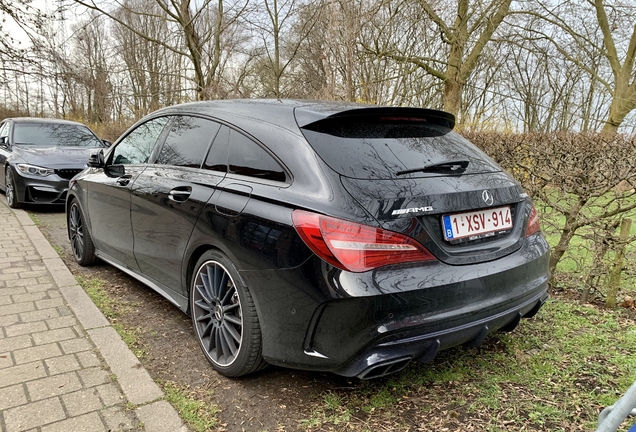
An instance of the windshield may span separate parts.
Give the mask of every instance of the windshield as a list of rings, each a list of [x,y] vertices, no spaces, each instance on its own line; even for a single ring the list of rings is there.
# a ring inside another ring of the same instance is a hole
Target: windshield
[[[380,179],[428,177],[440,175],[435,168],[453,163],[463,165],[461,173],[470,174],[500,171],[496,163],[468,141],[445,126],[429,123],[424,119],[415,118],[375,117],[366,117],[339,119],[326,119],[304,127],[302,131],[313,148],[332,169],[345,176],[362,179]]]
[[[60,147],[64,146],[81,147],[101,147],[101,141],[92,133],[88,127],[82,125],[51,123],[16,123],[14,127],[13,136],[15,145],[46,147]]]

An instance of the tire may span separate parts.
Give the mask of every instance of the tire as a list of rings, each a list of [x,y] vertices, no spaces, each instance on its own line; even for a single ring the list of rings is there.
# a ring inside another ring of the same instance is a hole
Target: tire
[[[6,194],[7,202],[10,208],[17,209],[22,208],[22,203],[18,201],[17,195],[17,191],[15,189],[15,184],[13,170],[11,167],[7,167],[5,174],[5,190]]]
[[[67,216],[67,223],[72,250],[77,263],[83,266],[89,266],[94,264],[97,260],[94,247],[90,233],[86,226],[85,218],[77,200],[73,198]]]
[[[252,297],[247,286],[245,286],[235,267],[227,256],[217,251],[207,251],[197,262],[191,283],[190,294],[190,308],[194,330],[203,353],[216,371],[227,377],[238,377],[258,371],[267,365],[262,356],[262,348],[261,331],[257,314]]]

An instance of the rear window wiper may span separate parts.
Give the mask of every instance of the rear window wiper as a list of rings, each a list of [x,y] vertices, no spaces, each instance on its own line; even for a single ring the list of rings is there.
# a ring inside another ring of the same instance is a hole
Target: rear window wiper
[[[445,161],[429,165],[423,167],[410,169],[397,172],[396,175],[398,176],[418,172],[428,173],[449,174],[463,174],[468,166],[470,161],[464,160],[451,160],[449,161]]]

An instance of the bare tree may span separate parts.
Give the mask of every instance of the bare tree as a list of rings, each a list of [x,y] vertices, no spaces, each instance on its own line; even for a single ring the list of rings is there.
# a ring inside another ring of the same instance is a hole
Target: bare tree
[[[630,112],[636,108],[636,24],[636,9],[620,1],[596,0],[588,0],[583,3],[567,0],[556,5],[539,2],[537,10],[526,12],[558,28],[561,32],[557,35],[549,33],[540,28],[531,28],[536,34],[551,42],[562,56],[589,74],[594,80],[602,85],[611,97],[606,120],[602,130],[606,133],[615,133]],[[608,69],[592,67],[582,58],[581,53],[585,54],[585,58],[600,56],[604,58]],[[588,8],[580,8],[581,4],[587,4]],[[596,25],[591,26],[590,23],[595,21]]]
[[[423,70],[443,83],[443,107],[446,111],[456,114],[460,113],[464,86],[474,70],[485,47],[510,11],[511,0],[499,0],[479,1],[463,0],[435,2],[431,0],[420,0],[416,2],[405,0],[396,5],[389,1],[383,7],[389,9],[389,20],[399,20],[404,25],[414,26],[410,34],[435,33],[440,37],[435,46],[425,45],[420,38],[402,39],[382,47],[378,44],[364,44],[369,51],[382,58],[389,58],[399,62],[405,62]],[[425,19],[402,16],[402,10],[413,11],[418,15],[423,15]],[[390,34],[388,39],[395,39]]]

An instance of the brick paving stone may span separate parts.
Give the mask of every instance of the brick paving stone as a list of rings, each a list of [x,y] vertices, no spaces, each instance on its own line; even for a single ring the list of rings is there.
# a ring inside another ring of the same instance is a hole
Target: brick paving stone
[[[0,327],[3,327],[11,325],[19,322],[19,316],[16,314],[12,315],[10,315],[0,316]]]
[[[95,367],[100,365],[101,361],[95,353],[91,351],[82,351],[84,352],[79,352],[75,354],[77,358],[81,364],[83,368]]]
[[[14,351],[13,355],[17,364],[22,364],[32,362],[37,360],[44,359],[61,356],[62,353],[58,345],[54,343],[50,343],[52,344],[41,345],[19,350]]]
[[[44,292],[37,292],[35,293],[18,294],[13,296],[12,295],[13,301],[14,303],[33,302],[40,300],[47,299],[48,295]]]
[[[58,329],[50,330],[38,333],[35,333],[31,335],[35,344],[38,345],[78,338],[76,334],[71,328],[62,328]]]
[[[49,374],[53,375],[82,369],[79,363],[74,354],[69,354],[63,356],[50,358],[45,360],[44,361],[48,369]]]
[[[39,283],[37,284],[25,287],[26,291],[31,293],[47,291],[52,289],[56,289],[57,290],[58,289],[52,285],[54,284],[48,283]],[[50,297],[50,292],[49,295]]]
[[[41,361],[36,361],[28,364],[18,365],[4,369],[0,369],[0,388],[7,387],[22,382],[38,379],[46,376],[46,369]]]
[[[0,341],[0,351],[11,351],[28,347],[31,347],[33,344],[30,335],[21,335],[16,337],[5,338]]]
[[[104,406],[110,406],[119,404],[123,402],[124,398],[121,391],[113,384],[109,383],[110,384],[105,384],[95,387],[95,388],[99,395]]]
[[[39,283],[37,278],[17,278],[19,279],[7,280],[5,281],[6,287],[23,287],[32,285],[37,284]]]
[[[31,322],[22,324],[13,324],[15,325],[5,327],[5,331],[8,337],[10,337],[33,333],[45,331],[48,329],[45,322],[40,321]]]
[[[102,369],[98,368],[87,368],[77,372],[79,375],[85,387],[92,387],[104,384],[111,382],[110,373]]]
[[[90,389],[85,389],[75,392],[67,394],[62,396],[62,401],[67,411],[70,416],[78,416],[93,411],[101,410],[104,407],[99,397],[98,391],[94,388]]]
[[[14,303],[10,295],[4,295],[0,295],[0,307],[2,305],[6,305]],[[0,291],[0,294],[3,292],[1,291]]]
[[[93,347],[90,343],[88,339],[84,338],[76,338],[78,339],[73,339],[60,342],[60,345],[64,353],[68,354],[71,353],[76,353],[82,351],[87,351],[93,349]]]
[[[59,317],[61,315],[56,307],[51,309],[46,309],[37,311],[21,313],[20,316],[21,320],[25,322],[36,321],[51,318]]]
[[[56,308],[58,311],[60,316],[68,316],[73,315],[73,313],[71,309],[68,306],[64,305],[65,306],[60,306]]]
[[[27,293],[27,291],[25,287],[15,287],[11,288],[1,288],[0,293],[3,295],[7,295],[11,296],[16,295]]]
[[[3,306],[0,306],[0,316],[20,313],[27,312],[35,310],[35,304],[31,302],[27,303],[21,303]]]
[[[66,415],[58,398],[53,398],[24,405],[6,410],[4,413],[6,432],[13,432],[24,431],[28,429],[48,424],[57,421],[65,419]]]
[[[121,407],[115,407],[107,408],[101,412],[103,418],[110,431],[128,431],[137,430],[136,426],[138,423],[133,413],[127,412]],[[150,431],[150,429],[144,429]]]
[[[41,432],[98,432],[106,430],[104,425],[97,413],[91,413],[82,416],[68,419],[60,422],[45,426],[41,428]]]
[[[55,299],[50,299],[35,301],[35,304],[38,309],[43,309],[56,307],[65,305],[64,304],[64,302],[62,298],[53,298]]]
[[[82,385],[74,371],[66,374],[57,375],[32,381],[26,383],[27,390],[31,400],[35,401],[65,394],[73,392],[81,389]]]
[[[71,327],[77,325],[77,320],[72,316],[67,316],[63,317],[58,317],[46,320],[46,324],[48,325],[49,329],[56,329],[66,327]]]
[[[3,411],[7,409],[22,405],[27,403],[27,399],[23,384],[19,384],[4,388],[0,392],[0,411]]]
[[[38,271],[28,270],[30,271],[21,272],[20,275],[21,278],[29,278],[36,277],[34,278],[43,277],[48,277],[49,275],[48,271],[45,269]]]
[[[10,352],[6,352],[4,353],[0,353],[0,369],[10,367],[14,365],[13,360],[13,359]]]

